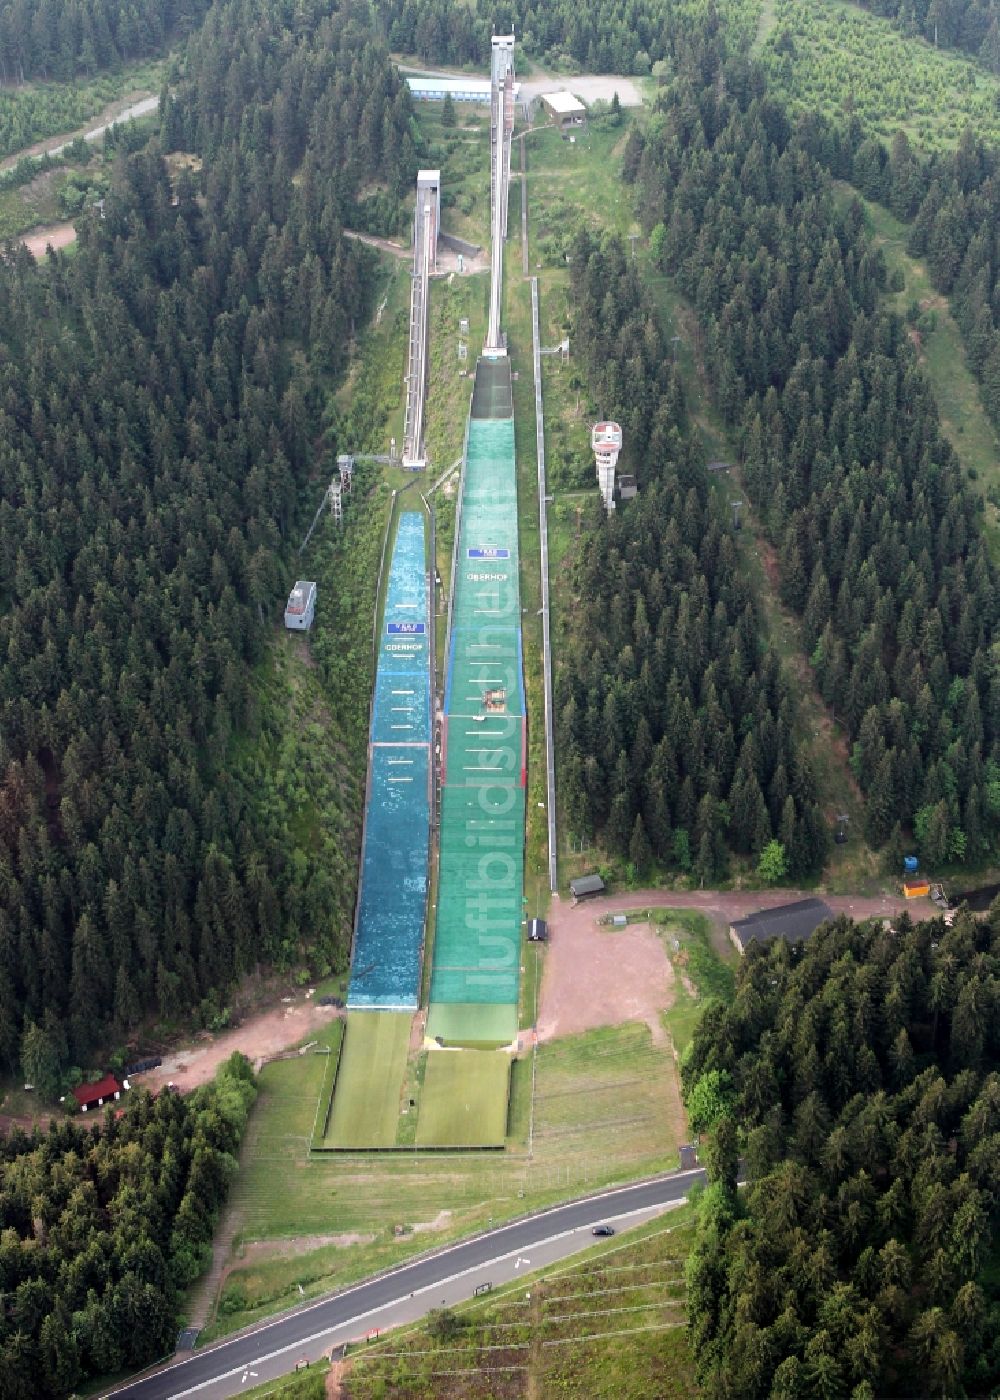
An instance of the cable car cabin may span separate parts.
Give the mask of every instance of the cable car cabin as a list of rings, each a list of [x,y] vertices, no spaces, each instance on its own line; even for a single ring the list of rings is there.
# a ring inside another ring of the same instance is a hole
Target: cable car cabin
[[[284,614],[285,629],[309,631],[313,622],[317,592],[317,585],[315,581],[297,581],[289,595]]]

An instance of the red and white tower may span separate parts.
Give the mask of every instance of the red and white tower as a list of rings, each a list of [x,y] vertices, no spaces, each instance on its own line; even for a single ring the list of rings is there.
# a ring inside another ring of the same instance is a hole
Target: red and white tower
[[[593,426],[591,436],[592,448],[594,452],[599,486],[606,510],[610,514],[615,508],[614,492],[615,488],[615,472],[623,438],[622,429],[618,423],[611,421],[601,421]]]

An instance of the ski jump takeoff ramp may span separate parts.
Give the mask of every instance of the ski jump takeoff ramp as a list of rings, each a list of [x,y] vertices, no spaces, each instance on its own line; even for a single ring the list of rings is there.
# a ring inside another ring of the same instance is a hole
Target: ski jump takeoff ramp
[[[514,429],[509,359],[483,357],[477,365],[454,563],[454,585],[442,728],[439,886],[426,1036],[444,1045],[481,1047],[511,1044],[517,1037],[525,817],[526,741],[521,639]]]

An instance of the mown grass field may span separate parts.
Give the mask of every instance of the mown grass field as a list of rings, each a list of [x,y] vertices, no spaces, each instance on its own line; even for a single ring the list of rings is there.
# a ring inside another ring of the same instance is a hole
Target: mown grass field
[[[415,1144],[419,1147],[502,1147],[506,1138],[510,1057],[503,1052],[462,1050],[451,1052],[441,1051],[428,1054],[420,1095]]]
[[[955,145],[969,124],[982,139],[1000,139],[1000,80],[975,60],[902,34],[894,25],[845,0],[775,0],[774,24],[759,52],[776,94],[797,107],[839,119],[855,113],[869,132],[888,140],[900,129],[925,151]]]
[[[395,1145],[400,1113],[400,1100],[406,1066],[412,1015],[408,1012],[357,1011],[348,1013],[345,1039],[329,1123],[324,1145],[345,1148],[389,1147]]]
[[[221,1319],[203,1333],[203,1342],[300,1300],[299,1285],[308,1296],[345,1284],[414,1253],[580,1192],[677,1166],[679,1142],[662,1109],[676,1072],[669,1045],[655,1046],[645,1024],[627,1024],[538,1046],[534,1105],[530,1057],[514,1062],[511,1077],[510,1130],[504,1153],[426,1152],[375,1154],[309,1153],[326,1060],[310,1055],[264,1067],[261,1092],[250,1121],[231,1198],[238,1216],[237,1265],[223,1289]],[[240,1251],[255,1240],[290,1241],[279,1253],[239,1262]]]
[[[693,1362],[686,1331],[684,1268],[694,1231],[691,1208],[683,1207],[648,1226],[592,1248],[582,1262],[558,1266],[455,1309],[433,1313],[420,1325],[389,1333],[349,1361],[341,1393],[350,1400],[392,1396],[402,1400],[519,1400],[530,1397],[574,1397],[579,1400],[684,1400],[696,1393]]]

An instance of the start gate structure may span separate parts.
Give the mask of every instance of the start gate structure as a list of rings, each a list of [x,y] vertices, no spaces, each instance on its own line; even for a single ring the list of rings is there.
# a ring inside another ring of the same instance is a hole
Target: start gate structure
[[[514,34],[492,37],[491,100],[491,279],[488,326],[484,352],[489,355],[506,355],[505,338],[501,328],[501,312],[504,244],[506,240],[511,147],[514,118],[515,78],[513,57],[514,39]]]

